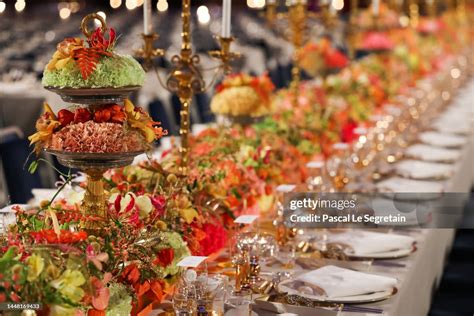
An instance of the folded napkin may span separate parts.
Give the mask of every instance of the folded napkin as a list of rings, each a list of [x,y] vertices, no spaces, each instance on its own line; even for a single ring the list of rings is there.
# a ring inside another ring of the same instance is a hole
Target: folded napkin
[[[328,243],[341,243],[350,246],[352,251],[351,254],[358,255],[373,255],[379,253],[402,249],[410,249],[416,240],[414,238],[407,236],[393,234],[389,234],[358,230],[354,230],[338,234],[328,234]]]
[[[420,134],[419,139],[424,143],[435,146],[444,147],[459,147],[463,146],[466,142],[466,138],[464,137],[449,134],[445,134],[437,132],[427,132]]]
[[[435,147],[429,145],[421,144],[416,144],[407,148],[407,149],[405,154],[410,157],[426,161],[435,162],[452,162],[458,160],[460,157],[460,152],[457,150],[447,149]]]
[[[34,199],[32,203],[34,206],[39,205],[42,200],[51,200],[54,195],[56,194],[57,190],[58,189],[50,189],[34,188],[36,189],[32,189],[32,192]],[[63,192],[61,192],[58,197],[60,198],[63,196]]]
[[[332,299],[367,294],[375,292],[380,292],[389,290],[396,286],[397,282],[395,278],[364,273],[329,265],[298,276],[297,275],[296,280],[301,281],[310,285],[323,289],[327,297]]]
[[[448,178],[453,174],[454,170],[453,166],[449,164],[435,163],[431,162],[427,162],[415,160],[404,160],[396,164],[396,170],[399,175],[415,179],[443,178]]]

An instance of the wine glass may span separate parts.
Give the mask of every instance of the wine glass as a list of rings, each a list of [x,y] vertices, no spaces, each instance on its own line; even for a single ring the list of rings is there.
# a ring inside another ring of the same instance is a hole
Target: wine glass
[[[309,175],[306,181],[307,189],[312,192],[326,192],[330,190],[330,188],[325,171],[325,165],[324,161],[318,161],[311,161],[306,164],[306,167],[308,171]]]
[[[280,245],[278,248],[277,255],[276,254],[278,261],[283,265],[281,266],[285,269],[293,269],[295,265],[296,255],[296,247],[292,243],[288,243],[284,245]]]
[[[264,265],[268,263],[269,259],[270,259],[275,255],[277,248],[277,244],[276,240],[274,236],[268,233],[260,233],[256,239],[256,243],[258,248],[259,258],[260,260]]]
[[[188,281],[183,278],[178,283],[175,288],[172,299],[173,307],[174,311],[177,316],[190,316],[194,314],[197,309],[197,291],[196,287],[193,282]]]
[[[326,164],[326,169],[328,173],[331,178],[333,186],[336,191],[340,191],[348,184],[350,175],[350,163],[349,148],[349,144],[345,143],[336,143],[332,146],[333,152],[332,156],[328,160]]]

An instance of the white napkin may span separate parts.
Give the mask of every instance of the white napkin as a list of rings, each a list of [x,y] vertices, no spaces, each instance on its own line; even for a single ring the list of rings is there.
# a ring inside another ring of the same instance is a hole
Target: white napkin
[[[464,137],[449,134],[445,134],[437,132],[427,132],[420,134],[419,139],[424,143],[435,146],[442,147],[459,147],[463,146],[466,142],[466,138]]]
[[[332,299],[378,292],[389,290],[396,286],[397,282],[395,278],[364,273],[329,265],[298,276],[296,279],[311,285],[316,286],[324,290],[328,298]]]
[[[328,243],[336,242],[346,244],[352,248],[351,254],[360,255],[370,255],[394,250],[407,249],[411,248],[415,240],[414,238],[407,236],[393,234],[389,234],[366,231],[355,230],[338,234],[328,234]]]
[[[393,177],[386,180],[380,182],[376,184],[377,189],[381,192],[390,193],[388,192],[409,193],[440,193],[444,192],[444,186],[442,182],[434,181],[427,181],[408,179],[397,177]]]
[[[414,160],[404,160],[396,164],[396,170],[399,175],[415,179],[445,178],[449,177],[454,173],[454,169],[452,165]]]
[[[405,154],[410,157],[426,161],[435,162],[452,162],[458,160],[460,157],[460,152],[457,150],[447,149],[435,147],[423,144],[416,144],[407,148],[407,149]]]
[[[54,195],[56,194],[57,190],[58,189],[48,189],[36,188],[31,190],[34,197],[34,199],[31,203],[35,206],[39,205],[41,201],[46,200],[51,200]],[[58,198],[60,198],[63,196],[63,192],[59,193]]]
[[[9,225],[17,223],[16,222],[16,218],[15,213],[12,208],[15,206],[19,206],[21,208],[25,209],[29,206],[28,205],[22,204],[13,204],[0,209],[0,234],[4,233]]]

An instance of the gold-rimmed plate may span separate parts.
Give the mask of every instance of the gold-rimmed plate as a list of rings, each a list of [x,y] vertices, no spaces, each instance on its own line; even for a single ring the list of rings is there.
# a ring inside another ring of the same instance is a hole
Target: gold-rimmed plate
[[[351,259],[361,260],[382,259],[395,259],[402,258],[408,256],[416,251],[417,249],[416,245],[414,245],[410,248],[400,249],[396,249],[389,251],[376,253],[369,255],[359,255],[347,252],[346,253],[347,256]]]
[[[381,301],[388,299],[397,294],[398,290],[396,287],[391,288],[384,291],[373,292],[365,294],[349,296],[332,298],[328,298],[327,296],[323,295],[306,294],[299,291],[290,287],[291,283],[296,281],[294,280],[286,280],[278,284],[277,289],[278,293],[285,293],[288,295],[293,295],[301,297],[316,302],[321,302],[339,304],[354,304],[369,303]]]

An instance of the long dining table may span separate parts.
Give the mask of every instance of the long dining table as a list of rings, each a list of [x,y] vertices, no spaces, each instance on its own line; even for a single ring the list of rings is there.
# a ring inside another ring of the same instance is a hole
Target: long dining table
[[[407,257],[386,260],[397,264],[378,264],[374,261],[367,272],[380,275],[395,277],[398,281],[398,292],[387,300],[365,304],[356,305],[373,309],[372,314],[369,310],[363,311],[341,311],[338,315],[360,315],[374,314],[416,316],[428,315],[433,295],[440,283],[447,257],[449,253],[457,230],[453,228],[399,228],[392,231],[395,233],[409,235],[417,240],[417,250]],[[461,149],[460,159],[455,163],[455,171],[449,179],[443,181],[444,193],[463,193],[463,196],[468,197],[474,182],[474,136],[472,126],[474,119],[471,102],[474,98],[474,82],[472,78],[461,90],[460,96],[453,99],[451,106],[465,104],[458,110],[467,110],[466,119],[470,121],[471,131],[466,137],[467,141]],[[280,315],[276,312],[261,309],[259,305],[254,305],[253,309],[255,314],[261,316]],[[297,315],[306,316],[315,315],[313,310],[309,309],[298,309]],[[288,314],[294,314],[294,309],[288,308]]]

